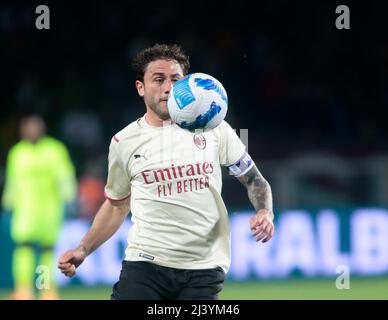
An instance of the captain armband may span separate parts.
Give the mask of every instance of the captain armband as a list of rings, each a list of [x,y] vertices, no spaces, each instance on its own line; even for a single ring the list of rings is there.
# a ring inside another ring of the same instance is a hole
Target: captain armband
[[[245,151],[238,161],[237,161],[233,164],[229,166],[228,165],[229,174],[233,176],[238,177],[243,175],[249,171],[254,165],[254,163],[252,159],[249,154]]]

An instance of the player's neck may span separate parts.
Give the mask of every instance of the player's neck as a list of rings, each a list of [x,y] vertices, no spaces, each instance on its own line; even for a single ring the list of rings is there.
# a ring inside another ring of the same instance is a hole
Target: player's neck
[[[166,120],[164,120],[160,118],[154,113],[147,110],[146,114],[145,115],[145,120],[147,124],[153,127],[160,127],[167,126],[171,124],[171,120],[170,119]]]

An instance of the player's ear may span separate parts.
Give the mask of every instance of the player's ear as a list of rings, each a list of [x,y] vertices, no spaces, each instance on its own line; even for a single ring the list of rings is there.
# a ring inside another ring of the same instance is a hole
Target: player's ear
[[[137,89],[139,96],[143,97],[144,95],[144,86],[143,82],[142,82],[138,80],[136,80],[135,85]]]

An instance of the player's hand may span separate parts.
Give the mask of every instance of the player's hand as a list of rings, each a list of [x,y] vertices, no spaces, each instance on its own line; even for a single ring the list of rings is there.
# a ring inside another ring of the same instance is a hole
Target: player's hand
[[[58,261],[58,267],[62,273],[69,277],[73,277],[76,273],[76,268],[83,262],[87,255],[87,253],[84,247],[80,246],[75,249],[70,250],[61,255]]]
[[[274,233],[273,214],[269,210],[265,209],[260,209],[250,220],[250,225],[252,234],[255,238],[257,242],[262,240],[263,243],[267,242],[272,238]]]

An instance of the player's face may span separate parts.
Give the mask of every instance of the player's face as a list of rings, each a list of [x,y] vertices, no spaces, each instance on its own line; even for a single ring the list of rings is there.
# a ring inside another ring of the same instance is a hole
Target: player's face
[[[144,82],[137,81],[136,85],[140,96],[143,96],[146,106],[152,110],[160,119],[167,120],[170,118],[167,107],[167,102],[169,94],[174,83],[182,77],[183,77],[183,72],[181,67],[177,61],[173,60],[157,60],[148,64],[144,76]]]
[[[43,121],[41,118],[33,116],[23,120],[21,124],[20,129],[20,134],[22,139],[25,139],[33,143],[35,143],[44,135],[45,131],[45,126]]]

